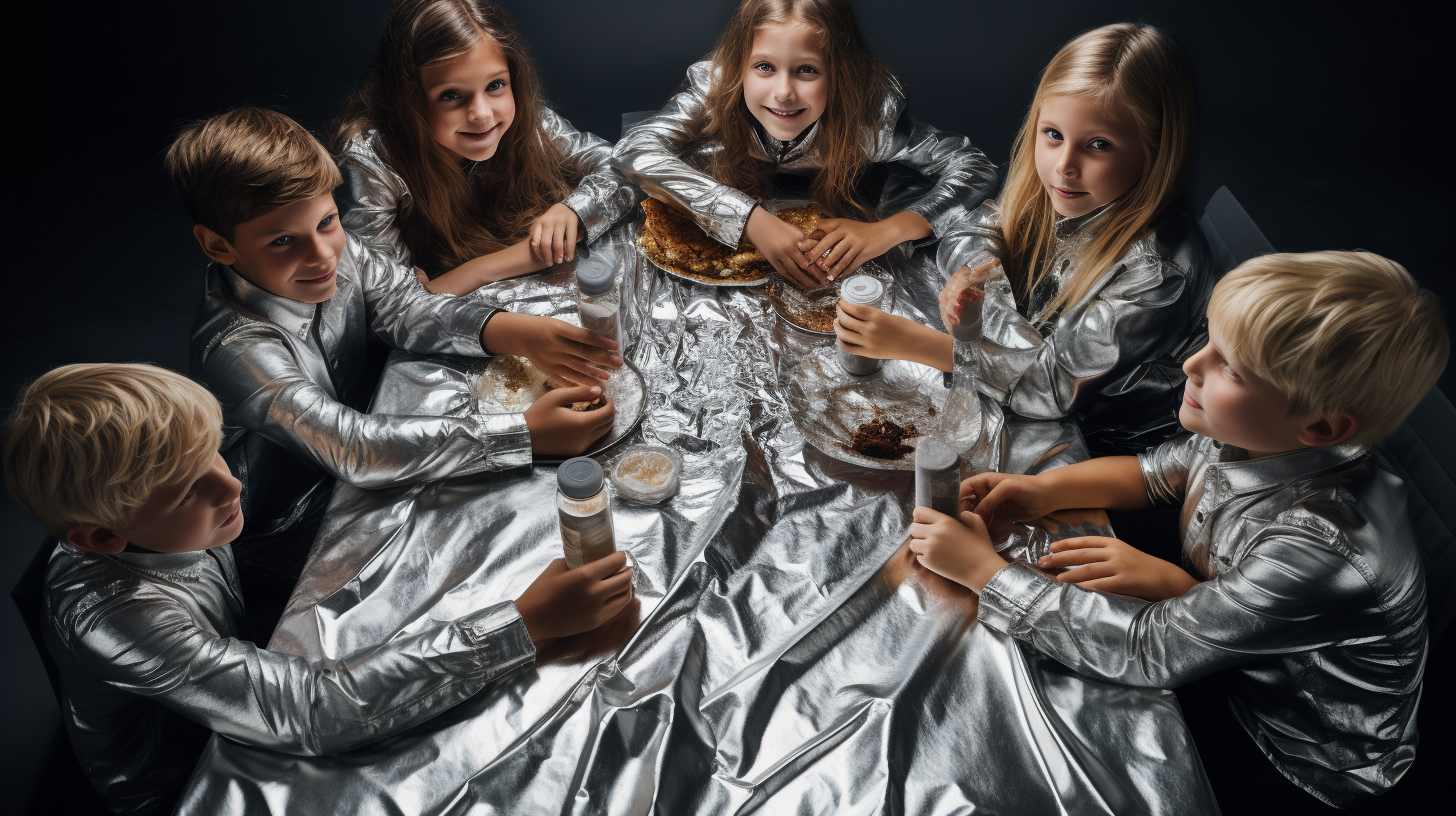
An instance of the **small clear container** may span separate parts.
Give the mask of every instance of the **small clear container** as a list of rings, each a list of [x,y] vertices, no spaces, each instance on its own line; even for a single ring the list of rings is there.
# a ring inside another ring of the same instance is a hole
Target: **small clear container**
[[[600,256],[590,255],[580,259],[576,267],[577,301],[580,322],[583,328],[621,344],[620,327],[620,298],[615,285],[615,270],[609,262]]]
[[[840,290],[840,298],[852,304],[872,306],[878,308],[885,296],[885,286],[879,279],[866,274],[857,274],[843,281]],[[837,348],[839,362],[845,371],[851,375],[862,376],[872,374],[880,370],[883,364],[882,360],[865,357],[848,352],[841,344]]]
[[[681,454],[671,448],[661,445],[650,444],[635,446],[626,451],[612,468],[611,479],[620,495],[635,502],[646,504],[658,504],[672,497],[678,491],[682,462]]]
[[[567,568],[574,569],[616,552],[612,517],[612,504],[601,467],[596,461],[588,457],[577,457],[562,463],[558,470],[558,518]]]

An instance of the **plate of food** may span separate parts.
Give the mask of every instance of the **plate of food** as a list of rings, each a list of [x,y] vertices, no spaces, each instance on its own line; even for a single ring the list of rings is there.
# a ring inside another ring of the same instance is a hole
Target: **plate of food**
[[[649,261],[668,274],[698,283],[715,286],[756,286],[764,284],[774,273],[772,266],[746,238],[739,249],[730,248],[704,233],[689,216],[655,199],[648,198],[641,204],[647,217],[638,237],[638,246]],[[816,229],[820,218],[817,208],[810,203],[799,206],[768,207],[780,218],[797,227],[807,236]]]
[[[938,414],[949,393],[940,371],[917,363],[887,359],[878,373],[858,377],[845,372],[838,360],[836,346],[816,350],[787,374],[785,391],[794,421],[808,443],[835,459],[868,468],[888,470],[914,470],[914,448],[920,436],[935,430]]]
[[[475,387],[476,411],[483,414],[522,413],[547,392],[563,386],[549,378],[525,358],[503,355],[491,359],[476,380]],[[647,402],[644,378],[630,361],[624,361],[624,366],[614,372],[603,388],[604,395],[611,398],[616,408],[616,414],[612,429],[588,449],[584,455],[593,456],[610,448],[632,432],[644,416]],[[603,407],[604,401],[599,397],[596,401],[571,403],[571,410],[588,411]],[[564,461],[567,457],[536,456],[536,461]]]
[[[867,262],[854,272],[812,290],[806,290],[798,285],[779,276],[772,277],[765,290],[778,316],[791,325],[809,334],[833,337],[840,286],[844,280],[860,273],[878,278],[885,285],[886,297],[880,307],[887,311],[892,308],[893,298],[892,277],[888,272],[873,264]]]

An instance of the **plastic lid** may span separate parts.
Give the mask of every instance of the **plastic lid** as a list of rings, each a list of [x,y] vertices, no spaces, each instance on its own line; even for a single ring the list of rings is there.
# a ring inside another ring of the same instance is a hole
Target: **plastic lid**
[[[579,259],[576,269],[576,279],[578,288],[583,294],[592,295],[599,295],[609,293],[614,286],[615,270],[607,260],[596,256]]]
[[[933,437],[925,437],[920,440],[916,447],[915,460],[915,465],[918,470],[933,471],[942,471],[958,465],[958,456],[952,449]]]
[[[604,483],[603,471],[596,461],[588,457],[576,457],[566,461],[558,468],[558,486],[562,494],[573,499],[585,499],[590,498],[600,492]]]
[[[874,304],[882,298],[884,293],[884,287],[880,280],[867,275],[854,275],[843,282],[840,291],[840,295],[843,299],[856,304]]]

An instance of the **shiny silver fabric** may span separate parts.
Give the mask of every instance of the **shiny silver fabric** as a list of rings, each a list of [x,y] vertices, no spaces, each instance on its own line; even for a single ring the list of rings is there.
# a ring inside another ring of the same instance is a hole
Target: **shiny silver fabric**
[[[1179,433],[1177,410],[1185,378],[1181,364],[1207,341],[1205,311],[1215,280],[1211,256],[1199,227],[1179,211],[1166,214],[1153,233],[1133,244],[1121,261],[1105,272],[1086,297],[1055,315],[1041,313],[1061,283],[1072,274],[1076,254],[1097,227],[1098,212],[1058,221],[1058,248],[1052,260],[1054,283],[1026,309],[1019,309],[1003,268],[997,266],[986,286],[980,387],[1019,415],[1040,420],[1075,415],[1093,454],[1133,454]],[[939,241],[938,265],[947,278],[961,267],[1006,255],[995,202],[988,202]]]
[[[1417,707],[1427,642],[1422,564],[1406,514],[1404,484],[1378,460],[1356,447],[1317,448],[1249,461],[1246,452],[1198,435],[1168,442],[1140,456],[1150,499],[1159,504],[1182,503],[1183,564],[1205,581],[1178,598],[1156,603],[1056,583],[1018,563],[997,572],[981,599],[980,621],[1018,638],[1085,675],[1141,687],[1172,687],[1228,668],[1232,711],[1284,776],[1329,803],[1344,804],[1385,790],[1398,781],[1415,757]]]
[[[336,754],[406,729],[475,694],[492,679],[530,664],[536,651],[512,602],[462,610],[459,620],[442,620],[400,637],[384,639],[338,658],[317,660],[263,650],[240,638],[243,604],[231,546],[178,554],[137,553],[95,554],[60,543],[47,568],[43,639],[59,670],[66,728],[86,775],[112,810],[123,813],[143,810],[172,794],[192,768],[201,741],[189,738],[195,722],[240,744],[267,748],[278,756]]]
[[[704,60],[689,67],[682,90],[657,114],[626,131],[614,150],[614,165],[651,196],[686,210],[706,233],[732,248],[739,246],[756,199],[714,180],[708,171],[720,144],[692,142],[691,122],[704,108],[712,80],[713,63]],[[870,162],[894,167],[876,209],[881,218],[902,211],[912,211],[924,217],[937,237],[944,234],[994,192],[998,180],[995,165],[963,136],[937,130],[904,115],[906,99],[897,87],[882,102],[882,124],[879,130],[862,134]],[[824,166],[816,144],[818,121],[794,142],[757,143],[759,159],[773,162],[777,172],[811,177]]]
[[[373,250],[407,266],[412,263],[410,251],[401,238],[398,221],[401,209],[409,204],[410,193],[404,180],[391,168],[379,132],[371,130],[360,138],[349,140],[336,158],[343,175],[341,222],[351,232],[363,239]],[[548,139],[558,150],[568,171],[583,178],[563,203],[577,214],[585,231],[585,240],[590,244],[631,211],[642,200],[642,193],[610,165],[612,145],[594,134],[578,131],[566,120],[548,108],[542,107],[541,123]]]
[[[628,354],[647,379],[651,405],[635,441],[660,441],[684,454],[680,491],[661,506],[615,499],[615,538],[635,563],[637,604],[626,620],[543,649],[532,672],[515,674],[406,735],[337,758],[298,760],[216,738],[202,759],[180,810],[185,814],[252,813],[608,813],[881,813],[936,814],[962,809],[993,813],[1215,813],[1216,807],[1171,693],[1086,680],[991,629],[975,625],[975,596],[919,568],[904,545],[913,492],[913,474],[867,471],[824,456],[805,444],[790,415],[780,378],[805,353],[833,341],[797,332],[777,318],[763,290],[701,287],[666,276],[639,258],[630,230],[613,230],[591,252],[612,253],[623,276]],[[342,486],[272,645],[283,652],[328,658],[411,632],[433,620],[515,596],[562,549],[554,512],[555,470],[539,467],[373,491]],[[456,361],[442,360],[434,377],[400,377],[391,363],[376,395],[376,411],[445,411],[469,380]],[[493,285],[485,295],[515,311],[568,315],[573,308],[569,273],[559,270]],[[938,286],[932,256],[891,253],[900,311],[928,321]],[[1014,438],[1002,467],[1030,466],[1047,448],[1079,441],[1068,423],[1044,422]]]
[[[227,266],[209,266],[206,291],[191,339],[191,370],[220,400],[224,411],[224,451],[243,444],[246,434],[258,434],[280,447],[269,454],[274,458],[292,455],[349,485],[370,488],[529,465],[531,453],[530,437],[522,414],[472,414],[454,417],[366,412],[371,384],[364,379],[366,340],[371,331],[399,348],[425,353],[485,357],[480,332],[497,308],[482,300],[428,294],[408,269],[373,253],[351,236],[337,266],[337,290],[330,299],[316,306],[274,295],[248,282]],[[245,529],[249,535],[288,523],[287,515],[261,519],[250,501],[244,505]],[[275,473],[288,468],[287,464],[250,461],[249,466]],[[242,473],[246,501],[257,487]]]

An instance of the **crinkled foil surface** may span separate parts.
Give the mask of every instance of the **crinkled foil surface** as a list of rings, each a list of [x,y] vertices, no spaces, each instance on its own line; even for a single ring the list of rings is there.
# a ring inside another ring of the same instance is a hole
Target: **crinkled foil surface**
[[[903,544],[914,496],[912,473],[863,470],[808,447],[792,419],[779,375],[831,340],[788,328],[760,289],[702,287],[670,277],[640,258],[626,224],[592,245],[621,268],[629,354],[645,378],[649,403],[642,426],[601,458],[606,466],[630,444],[646,440],[671,445],[685,456],[680,492],[662,506],[614,505],[617,540],[636,564],[636,602],[623,619],[541,650],[535,668],[514,674],[414,730],[342,756],[300,759],[213,738],[192,779],[180,813],[518,814],[585,813],[1067,814],[1214,813],[1218,811],[1172,693],[1089,681],[976,622],[975,595],[920,568]],[[317,658],[347,658],[400,635],[517,595],[561,550],[555,511],[555,467],[538,467],[389,490],[337,489],[323,530],[270,648]],[[472,383],[459,361],[397,358],[387,370],[372,410],[410,413],[464,411]],[[1086,456],[1076,430],[1057,423],[1009,424],[988,405],[995,461],[1008,470],[1043,468]],[[515,310],[547,315],[575,313],[569,268],[492,285],[484,294]],[[930,257],[899,252],[882,261],[897,276],[896,311],[925,320],[940,284]]]

